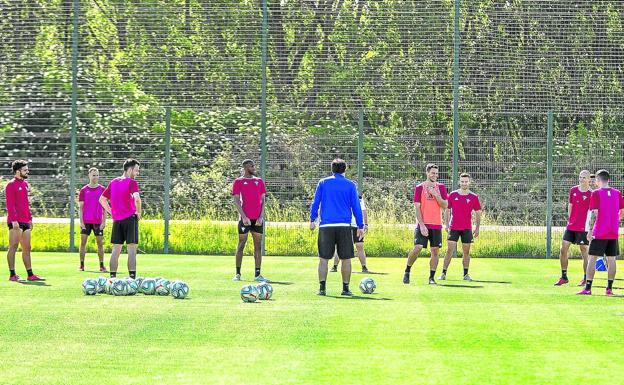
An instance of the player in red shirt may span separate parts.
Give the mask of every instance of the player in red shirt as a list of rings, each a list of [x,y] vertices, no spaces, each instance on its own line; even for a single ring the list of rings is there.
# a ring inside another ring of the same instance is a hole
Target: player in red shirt
[[[113,222],[111,236],[112,250],[110,260],[110,275],[112,278],[116,277],[118,265],[118,259],[122,250],[123,244],[126,243],[128,256],[127,267],[131,278],[136,278],[136,258],[139,240],[139,222],[141,218],[142,206],[142,202],[140,196],[138,183],[136,181],[140,171],[140,167],[139,162],[135,159],[127,159],[123,165],[124,174],[120,177],[113,179],[108,185],[102,194],[99,201],[103,208],[112,216]]]
[[[619,227],[621,219],[624,214],[624,199],[620,191],[609,186],[610,178],[609,172],[605,170],[600,170],[596,172],[596,181],[599,188],[593,191],[590,198],[589,209],[593,211],[593,215],[590,222],[589,230],[587,237],[590,243],[588,254],[589,254],[586,273],[586,281],[585,288],[576,294],[583,295],[591,295],[591,290],[595,272],[596,260],[599,257],[604,257],[608,262],[608,274],[607,287],[605,293],[608,297],[613,295],[613,284],[616,273],[616,259],[619,254]]]
[[[261,275],[261,265],[262,261],[261,248],[262,237],[264,229],[264,207],[266,188],[263,180],[256,176],[255,164],[252,160],[248,159],[243,161],[242,165],[244,174],[233,182],[232,191],[233,201],[240,218],[238,225],[238,229],[239,239],[236,251],[236,273],[233,279],[235,281],[240,281],[241,275],[241,268],[244,249],[248,238],[249,232],[251,232],[254,244],[255,274],[255,280],[259,282],[269,281]]]
[[[100,264],[100,272],[107,272],[103,260],[104,256],[103,239],[103,234],[106,223],[106,217],[99,200],[105,189],[99,182],[99,170],[93,167],[88,170],[89,182],[90,183],[81,188],[79,195],[79,213],[81,233],[81,237],[79,250],[80,264],[79,270],[84,272],[84,262],[86,251],[86,246],[88,238],[92,231],[95,236]]]
[[[463,256],[462,260],[463,264],[463,279],[467,281],[472,280],[468,272],[470,261],[470,248],[474,238],[479,236],[481,216],[481,208],[479,197],[469,189],[471,181],[470,175],[464,172],[460,176],[460,189],[454,191],[449,195],[445,218],[445,225],[448,235],[448,245],[443,265],[443,270],[439,280],[446,280],[446,273],[452,258],[457,248],[457,243],[461,236]],[[475,228],[473,233],[472,226],[472,212],[475,212]]]
[[[580,251],[583,261],[583,271],[586,272],[587,268],[588,258],[589,242],[587,236],[588,229],[586,227],[590,210],[589,205],[592,192],[590,185],[591,176],[589,170],[582,170],[579,175],[579,184],[571,188],[569,192],[567,209],[568,215],[568,222],[564,233],[560,251],[561,276],[554,286],[560,286],[569,283],[567,275],[568,263],[568,253],[569,249],[572,244],[579,245]],[[578,286],[584,286],[586,283],[586,273],[583,279]]]
[[[426,166],[426,172],[427,180],[417,185],[414,191],[414,202],[417,222],[414,239],[414,246],[408,255],[406,267],[403,278],[403,284],[410,284],[410,279],[411,267],[415,262],[420,251],[430,245],[431,249],[429,284],[436,284],[434,277],[439,257],[439,250],[442,245],[442,212],[448,205],[448,197],[447,190],[444,184],[437,182],[439,170],[437,165],[431,163]]]
[[[28,162],[24,160],[17,160],[12,163],[12,169],[14,174],[14,178],[8,182],[5,188],[6,198],[7,220],[9,232],[9,245],[7,255],[8,266],[10,271],[10,281],[19,282],[20,278],[15,271],[15,255],[18,248],[21,244],[23,262],[28,274],[27,281],[42,281],[44,280],[33,273],[31,263],[31,245],[32,217],[29,205],[28,195],[29,191],[29,185],[26,181],[29,173]]]

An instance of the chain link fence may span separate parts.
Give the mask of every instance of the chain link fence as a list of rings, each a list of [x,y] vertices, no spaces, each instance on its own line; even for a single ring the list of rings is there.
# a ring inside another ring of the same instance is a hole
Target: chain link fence
[[[482,238],[473,246],[476,257],[556,257],[565,221],[567,193],[582,168],[611,170],[615,187],[622,187],[623,158],[624,48],[624,3],[617,1],[532,0],[497,2],[484,0],[366,1],[181,0],[155,3],[150,1],[0,0],[0,163],[3,185],[10,177],[10,161],[21,157],[31,160],[32,209],[42,226],[36,250],[65,250],[72,244],[71,209],[89,167],[99,167],[103,184],[120,174],[123,159],[136,156],[143,164],[139,178],[147,218],[141,229],[143,251],[232,254],[237,239],[229,185],[240,173],[240,161],[251,157],[260,165],[268,187],[266,253],[276,255],[314,255],[316,236],[307,229],[307,213],[317,180],[329,174],[330,160],[340,156],[349,162],[348,176],[357,181],[367,203],[370,225],[366,248],[371,256],[404,256],[411,245],[414,220],[412,189],[423,177],[426,163],[438,163],[441,179],[452,191],[461,171],[473,175],[473,189],[481,198],[484,210]]]

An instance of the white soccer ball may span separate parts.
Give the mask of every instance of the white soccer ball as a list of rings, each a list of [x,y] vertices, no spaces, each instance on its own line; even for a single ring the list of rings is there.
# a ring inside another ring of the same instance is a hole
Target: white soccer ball
[[[128,287],[127,282],[123,279],[118,279],[113,282],[111,289],[111,293],[116,296],[123,296],[127,295],[128,291]]]
[[[98,285],[97,292],[100,293],[106,293],[106,286],[107,278],[105,277],[98,277],[97,280]]]
[[[153,295],[155,294],[156,284],[155,280],[150,278],[145,278],[142,282],[140,286],[140,290],[143,294],[148,295]]]
[[[170,291],[169,287],[170,283],[170,281],[166,279],[161,279],[156,282],[155,293],[160,296],[165,296],[169,295]]]
[[[105,283],[105,293],[110,295],[114,294],[112,292],[112,288],[113,284],[118,280],[115,278],[107,278],[106,282]]]
[[[136,295],[139,291],[139,286],[135,279],[130,278],[126,278],[127,288],[127,295]]]
[[[257,288],[253,285],[246,285],[241,288],[240,294],[241,298],[244,302],[256,302],[259,296],[259,293]]]
[[[361,280],[359,287],[362,293],[367,294],[372,294],[375,290],[376,288],[376,284],[373,278],[366,277]]]
[[[179,281],[175,281],[171,284],[170,288],[171,287],[170,291],[172,296],[177,299],[183,299],[187,297],[189,293],[190,290],[188,286],[185,282]]]
[[[267,282],[264,282],[257,285],[256,288],[259,294],[259,299],[262,300],[269,300],[272,296],[273,291],[273,287]]]
[[[98,283],[96,279],[86,279],[82,284],[83,293],[86,295],[94,295],[97,293],[98,289]]]
[[[135,278],[135,280],[138,286],[140,287],[142,282],[145,278],[143,277],[139,277]]]

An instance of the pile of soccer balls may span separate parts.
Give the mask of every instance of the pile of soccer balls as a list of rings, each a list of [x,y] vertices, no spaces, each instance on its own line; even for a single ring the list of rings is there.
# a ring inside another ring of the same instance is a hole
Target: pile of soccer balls
[[[170,281],[162,277],[150,278],[137,277],[136,279],[128,278],[115,278],[99,277],[95,279],[91,278],[84,281],[82,285],[83,293],[86,295],[107,294],[117,296],[131,296],[141,293],[145,295],[172,296],[176,299],[183,299],[187,297],[190,289],[186,283],[182,281]]]
[[[268,300],[272,297],[273,291],[273,287],[267,282],[260,282],[257,286],[251,285],[246,285],[241,288],[240,295],[243,302],[255,302],[258,300]]]

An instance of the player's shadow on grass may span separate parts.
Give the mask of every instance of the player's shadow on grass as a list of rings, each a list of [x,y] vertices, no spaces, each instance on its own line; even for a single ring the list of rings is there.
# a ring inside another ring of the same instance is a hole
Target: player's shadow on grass
[[[349,296],[345,296],[339,295],[341,296],[333,295],[326,295],[326,297],[340,299],[345,299],[364,300],[385,301],[390,301],[393,299],[383,297],[379,298],[377,298],[369,296],[361,296],[357,295]]]
[[[387,275],[390,273],[380,272],[374,272],[371,271],[367,272],[353,272],[352,274],[369,275]]]
[[[606,286],[596,285],[591,286],[594,288],[605,288],[606,290]],[[620,287],[613,286],[612,289],[624,289],[624,288]]]
[[[31,286],[35,286],[48,287],[52,286],[52,285],[45,283],[47,282],[39,281],[18,281],[19,284]]]
[[[512,284],[512,282],[508,281],[500,281],[482,280],[472,280],[472,282],[483,283],[503,284]]]
[[[437,284],[437,286],[446,287],[468,288],[473,289],[480,289],[485,287],[483,286],[466,285],[458,284]]]
[[[608,280],[608,278],[594,278],[594,280]],[[615,278],[614,281],[624,281],[624,279],[621,279]]]
[[[269,281],[269,284],[274,285],[272,284],[279,285],[292,285],[295,283],[293,282],[274,281]]]

